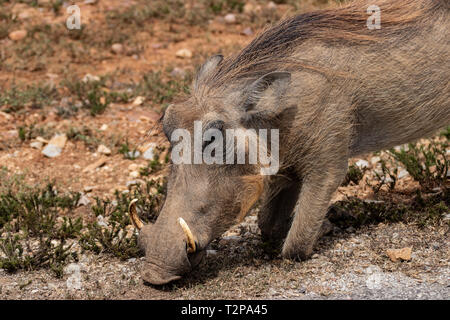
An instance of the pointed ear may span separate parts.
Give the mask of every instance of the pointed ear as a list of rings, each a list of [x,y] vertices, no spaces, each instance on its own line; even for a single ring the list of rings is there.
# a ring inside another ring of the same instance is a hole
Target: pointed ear
[[[263,96],[267,93],[268,89],[270,88],[274,98],[280,98],[284,95],[286,91],[289,86],[291,78],[291,73],[287,72],[273,72],[265,75],[261,77],[252,83],[245,91],[245,95],[244,110],[247,111],[254,109]]]
[[[194,81],[194,89],[197,90],[200,86],[203,81],[208,78],[208,77],[217,67],[222,61],[224,57],[222,56],[224,55],[216,55],[207,59],[207,60],[200,68],[197,73],[196,77]]]

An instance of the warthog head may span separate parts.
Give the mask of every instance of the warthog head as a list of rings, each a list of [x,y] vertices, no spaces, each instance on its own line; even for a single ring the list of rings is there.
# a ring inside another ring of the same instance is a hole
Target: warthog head
[[[214,89],[207,85],[222,61],[222,56],[214,56],[207,61],[199,71],[193,85],[193,93],[185,103],[170,106],[166,111],[162,120],[164,132],[171,142],[172,158],[166,200],[157,220],[154,224],[144,225],[137,216],[134,201],[130,206],[130,215],[135,226],[140,229],[139,242],[146,255],[146,260],[142,275],[143,279],[152,284],[161,285],[180,278],[194,267],[202,260],[208,244],[232,226],[243,219],[248,211],[261,196],[263,189],[263,177],[260,164],[219,164],[195,163],[195,122],[201,121],[202,125],[201,133],[204,138],[209,128],[226,136],[227,129],[242,129],[255,128],[249,123],[258,121],[260,107],[269,112],[281,102],[276,101],[290,81],[290,74],[285,72],[273,72],[255,79],[247,79],[231,85]],[[184,148],[180,154],[187,162],[174,161],[174,154],[182,142],[194,146],[192,153]],[[211,135],[199,145],[201,154],[219,140],[217,136]],[[233,147],[233,151],[242,148],[248,157],[250,145],[247,141],[240,147]],[[183,136],[181,141],[179,128],[189,133],[189,137]],[[225,150],[219,157],[225,158],[229,150]]]

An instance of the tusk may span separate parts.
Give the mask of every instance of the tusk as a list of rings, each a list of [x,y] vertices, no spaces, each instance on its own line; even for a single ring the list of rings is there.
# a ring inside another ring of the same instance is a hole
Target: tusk
[[[138,200],[139,199],[134,199],[131,202],[130,201],[128,213],[129,212],[130,219],[135,228],[137,228],[139,231],[144,225],[144,224],[140,219],[138,216],[136,209],[136,203]]]
[[[189,227],[183,218],[180,217],[179,219],[178,217],[178,221],[186,237],[187,248],[187,252],[190,253],[194,253],[196,250],[196,243],[193,235]]]

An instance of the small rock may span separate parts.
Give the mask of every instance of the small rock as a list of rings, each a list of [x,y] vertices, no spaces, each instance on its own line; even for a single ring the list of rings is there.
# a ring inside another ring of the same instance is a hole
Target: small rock
[[[193,52],[188,49],[181,49],[176,52],[176,57],[183,58],[192,58],[193,54],[191,53]]]
[[[403,169],[401,169],[398,174],[398,176],[397,174],[398,179],[402,179],[409,176],[409,174],[407,170]]]
[[[119,43],[116,43],[111,46],[111,50],[116,54],[119,54],[123,52],[123,45]]]
[[[40,141],[35,141],[30,143],[30,147],[35,148],[33,149],[38,149],[38,150],[42,149],[43,145],[44,144]]]
[[[357,167],[361,169],[368,168],[369,164],[366,160],[359,159],[361,160],[358,160],[355,164]]]
[[[97,151],[97,152],[101,154],[110,155],[111,153],[111,149],[110,149],[104,145],[102,144],[98,146]]]
[[[81,290],[82,286],[81,271],[80,265],[75,263],[70,263],[65,269],[66,274],[71,274],[67,280],[66,285],[69,290]]]
[[[154,144],[149,144],[146,149],[143,153],[143,158],[146,160],[153,160],[155,156],[154,151]]]
[[[56,135],[52,137],[50,141],[48,143],[52,145],[54,145],[62,149],[65,145],[67,141],[67,136],[64,134],[56,134]]]
[[[371,158],[370,161],[372,165],[374,165],[381,161],[381,158],[379,156],[375,156]]]
[[[42,154],[50,158],[58,157],[61,153],[62,152],[62,148],[59,147],[52,144],[48,144],[42,151]]]
[[[212,256],[217,255],[217,250],[214,250],[210,249],[212,250],[206,250],[207,257],[208,256]]]
[[[126,187],[129,188],[133,186],[136,186],[142,184],[143,182],[142,180],[136,179],[138,180],[134,180],[128,181],[126,183]]]
[[[97,218],[97,222],[99,226],[104,227],[108,227],[108,225],[105,219],[102,215],[99,215]]]
[[[10,114],[0,111],[0,121],[8,121],[12,120],[13,117]]]
[[[85,206],[89,205],[90,201],[90,200],[86,195],[82,195],[79,200],[77,204],[77,206]]]
[[[84,169],[83,172],[89,172],[95,170],[97,168],[102,166],[106,164],[108,158],[104,157],[91,164]]]
[[[236,23],[236,17],[235,15],[230,13],[231,14],[227,14],[224,18],[225,23],[229,24],[233,24]]]
[[[254,34],[253,30],[249,27],[248,27],[244,29],[243,29],[241,33],[244,35],[248,36],[252,36]]]
[[[91,4],[92,5],[97,3],[97,0],[85,0],[84,3],[87,4]]]
[[[42,137],[38,136],[37,138],[36,136],[36,141],[43,142],[41,143],[47,144],[50,142]]]
[[[135,150],[134,151],[130,151],[126,153],[126,157],[130,159],[134,159],[138,158],[141,154],[139,151]]]
[[[128,166],[128,170],[132,171],[136,171],[139,167],[140,166],[135,163],[133,163]]]
[[[9,38],[14,41],[19,41],[23,39],[27,36],[27,31],[25,30],[17,30],[15,31],[11,31],[13,32],[9,33]]]
[[[87,82],[91,82],[100,81],[100,77],[96,76],[93,75],[88,73],[89,74],[87,74],[82,78],[82,82],[87,83]]]
[[[411,259],[412,248],[410,247],[404,247],[406,248],[398,249],[388,249],[386,252],[387,256],[392,260],[390,261],[397,262],[398,260],[405,261],[410,261]]]
[[[84,192],[88,192],[87,193],[92,191],[97,188],[94,186],[86,186],[83,188]]]
[[[277,5],[272,1],[270,1],[267,5],[267,9],[271,10],[275,10],[277,9]]]
[[[129,176],[133,178],[138,178],[140,175],[141,174],[137,171],[134,171],[130,172]]]
[[[133,105],[137,106],[142,105],[145,100],[145,97],[139,96],[138,96],[134,99],[133,104]]]

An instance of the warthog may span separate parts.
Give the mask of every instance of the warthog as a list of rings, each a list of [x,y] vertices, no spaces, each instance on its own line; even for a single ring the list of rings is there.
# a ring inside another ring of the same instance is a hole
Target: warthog
[[[287,19],[263,32],[240,52],[225,59],[219,55],[210,58],[199,70],[193,84],[191,96],[185,102],[168,107],[162,119],[164,133],[170,139],[176,129],[186,129],[194,137],[194,121],[201,121],[204,128],[215,129],[226,134],[226,129],[279,129],[279,172],[271,175],[261,175],[261,163],[227,164],[172,164],[165,203],[156,222],[146,226],[138,219],[134,203],[129,207],[133,222],[140,229],[139,242],[146,255],[142,276],[147,282],[158,285],[178,279],[200,262],[209,243],[243,218],[259,199],[261,206],[257,221],[264,237],[282,244],[282,257],[304,259],[309,258],[319,234],[331,198],[345,176],[350,157],[405,143],[432,134],[450,123],[450,60],[450,2],[446,0],[369,0],[337,8],[303,14]],[[378,5],[381,14],[380,28],[368,28],[368,5]],[[215,141],[211,138],[203,147]],[[248,143],[242,147],[248,153]],[[178,144],[172,140],[173,149]]]

